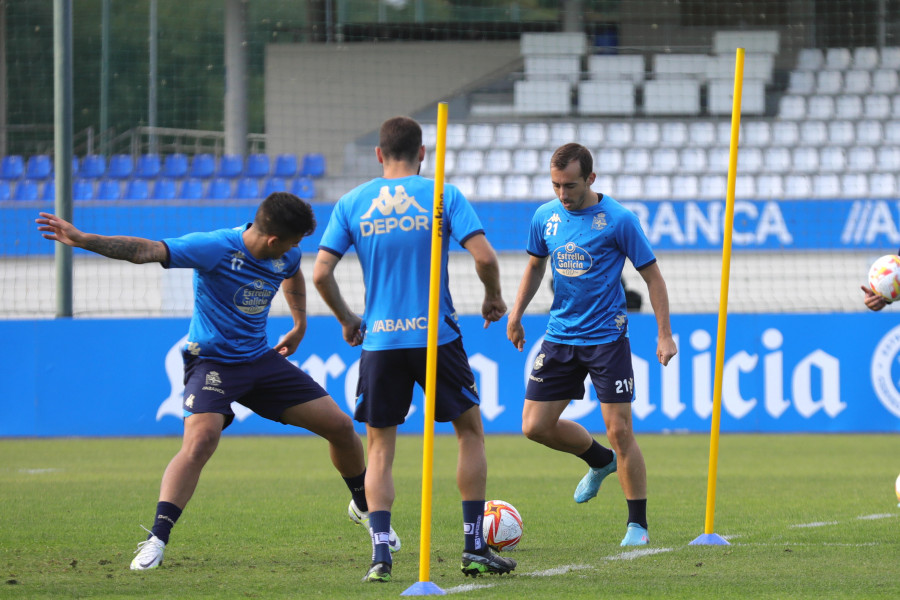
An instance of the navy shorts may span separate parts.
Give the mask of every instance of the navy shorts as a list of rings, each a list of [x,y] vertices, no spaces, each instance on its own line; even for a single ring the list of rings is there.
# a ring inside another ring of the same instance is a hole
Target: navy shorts
[[[233,401],[239,403],[266,419],[279,422],[284,411],[293,406],[326,396],[327,392],[306,373],[294,365],[273,349],[269,349],[264,355],[250,362],[242,363],[221,363],[184,353],[184,395],[183,406],[186,416],[198,413],[217,413],[226,416],[225,428],[232,423],[235,415],[230,405]]]
[[[567,345],[544,340],[527,382],[525,399],[537,401],[550,401],[580,399],[584,396],[584,380],[589,373],[600,403],[624,403],[634,401],[634,379],[629,338],[623,335],[614,342],[595,345]]]
[[[354,418],[376,428],[386,428],[404,423],[412,401],[413,387],[416,382],[424,389],[426,382],[426,347],[370,351],[362,350],[357,391],[357,403]],[[477,386],[460,338],[438,347],[437,372],[435,407],[435,422],[451,422],[474,406],[479,405]]]

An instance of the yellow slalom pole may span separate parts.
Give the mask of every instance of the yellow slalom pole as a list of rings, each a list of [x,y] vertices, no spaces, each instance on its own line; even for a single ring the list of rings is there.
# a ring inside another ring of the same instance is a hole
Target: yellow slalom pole
[[[723,226],[723,254],[721,276],[716,355],[708,476],[708,486],[704,534],[692,542],[693,544],[728,545],[727,541],[713,533],[718,453],[722,395],[728,296],[734,213],[734,200],[737,164],[744,61],[745,50],[737,47],[736,58],[728,175],[727,184],[725,220]]]
[[[438,104],[434,194],[432,225],[429,299],[428,318],[424,425],[423,436],[423,463],[421,508],[419,581],[400,595],[415,595],[444,594],[443,590],[429,581],[430,571],[430,560],[433,469],[435,396],[436,391],[440,290],[442,270],[444,179],[444,169],[448,107],[445,101]]]

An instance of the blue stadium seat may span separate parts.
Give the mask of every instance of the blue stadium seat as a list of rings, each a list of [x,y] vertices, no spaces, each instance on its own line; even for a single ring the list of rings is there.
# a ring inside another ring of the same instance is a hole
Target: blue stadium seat
[[[188,171],[188,160],[185,154],[175,153],[166,156],[163,162],[161,174],[163,177],[175,179],[179,179],[185,177]]]
[[[38,183],[32,180],[23,179],[17,183],[13,192],[13,200],[26,201],[30,201],[37,200],[39,197]]]
[[[264,154],[252,154],[247,157],[244,172],[245,177],[261,178],[269,176],[270,167],[270,163],[268,155]]]
[[[136,162],[134,176],[144,179],[153,179],[159,176],[161,169],[161,161],[158,154],[144,154],[139,156]]]
[[[310,153],[305,155],[304,156],[300,175],[317,178],[324,176],[326,169],[326,163],[324,155],[320,153]]]
[[[127,182],[123,198],[130,200],[147,200],[149,197],[149,185],[147,179],[130,179]]]
[[[103,177],[106,172],[106,161],[104,156],[100,155],[87,155],[82,160],[78,176],[89,179],[98,179]]]
[[[216,177],[210,181],[206,194],[206,198],[211,199],[226,199],[231,198],[232,193],[230,180],[223,177]]]
[[[8,181],[4,180],[0,180],[0,202],[5,201],[9,201],[11,198],[11,187]]]
[[[315,185],[313,180],[308,177],[297,177],[292,183],[290,192],[304,200],[311,200],[315,198]]]
[[[212,177],[215,171],[215,157],[209,153],[203,153],[192,156],[188,175],[193,178],[204,179]]]
[[[41,195],[41,199],[45,201],[55,201],[55,181],[51,179],[44,184],[43,190]]]
[[[107,172],[107,177],[114,179],[126,179],[132,176],[134,169],[134,163],[131,155],[121,154],[115,154],[110,157]]]
[[[292,154],[281,154],[275,157],[275,162],[272,174],[274,176],[289,179],[296,175],[298,167],[298,163],[296,155]]]
[[[97,186],[96,199],[101,200],[119,200],[121,197],[121,186],[119,180],[107,179],[102,179]]]
[[[234,194],[234,198],[243,199],[254,199],[259,198],[259,187],[258,182],[256,179],[248,177],[239,178]]]
[[[179,191],[178,198],[185,199],[191,200],[203,198],[203,181],[198,178],[188,178],[183,183]]]
[[[243,171],[243,159],[242,155],[226,154],[220,157],[217,171],[216,172],[216,177],[232,179],[239,177]]]
[[[171,200],[176,198],[176,183],[174,179],[166,178],[161,178],[155,182],[153,189],[152,198],[155,199]]]
[[[73,185],[73,200],[90,200],[94,199],[94,189],[93,182],[86,179],[79,178],[74,180]]]
[[[32,180],[43,180],[49,177],[53,169],[53,164],[50,155],[34,155],[28,158],[25,169],[25,178]]]
[[[0,161],[0,178],[7,180],[12,180],[19,179],[24,173],[25,166],[22,156],[18,155],[6,155]]]
[[[267,179],[264,185],[262,195],[264,198],[275,192],[287,191],[287,182],[282,178],[272,177]]]
[[[72,176],[73,178],[79,175],[80,167],[80,162],[77,156],[73,156],[72,161]]]

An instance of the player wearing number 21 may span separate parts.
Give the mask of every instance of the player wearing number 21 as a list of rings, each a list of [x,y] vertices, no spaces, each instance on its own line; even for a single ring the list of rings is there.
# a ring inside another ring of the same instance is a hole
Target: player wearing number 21
[[[559,147],[551,158],[550,177],[557,199],[541,205],[533,215],[526,249],[530,255],[508,321],[507,333],[511,342],[522,352],[526,342],[521,317],[541,284],[549,260],[552,267],[554,297],[547,330],[527,383],[522,421],[525,436],[550,448],[579,456],[590,468],[575,490],[575,502],[583,503],[595,497],[605,476],[617,471],[628,506],[627,530],[621,546],[644,545],[649,541],[646,512],[647,480],[644,458],[634,436],[631,409],[634,390],[625,296],[620,277],[627,257],[646,282],[658,329],[657,359],[664,366],[678,352],[671,332],[667,288],[649,243],[636,216],[612,198],[589,189],[595,178],[592,155],[584,146],[572,143]],[[560,417],[571,400],[584,396],[584,380],[589,373],[593,382],[612,449],[602,447],[582,425]]]
[[[185,372],[183,441],[181,447],[164,471],[152,529],[138,546],[131,570],[156,569],[162,562],[171,531],[195,491],[202,470],[215,451],[223,430],[233,422],[232,402],[238,402],[264,418],[309,430],[329,441],[331,460],[351,491],[352,499],[365,511],[365,467],[363,447],[350,419],[320,385],[286,358],[297,350],[307,328],[305,279],[300,268],[300,240],[315,231],[316,221],[308,203],[291,194],[277,191],[266,198],[257,209],[254,221],[232,229],[193,233],[160,241],[128,236],[106,236],[82,232],[72,224],[52,214],[42,212],[36,221],[44,238],[135,264],[159,263],[165,268],[190,268],[194,270],[194,308],[187,341],[182,350]],[[266,325],[271,302],[280,287],[293,317],[293,327],[273,349],[267,344]],[[226,521],[225,526],[244,526]]]

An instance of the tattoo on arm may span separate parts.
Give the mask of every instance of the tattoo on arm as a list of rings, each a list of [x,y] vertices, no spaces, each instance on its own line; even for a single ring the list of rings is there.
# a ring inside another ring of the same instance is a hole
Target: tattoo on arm
[[[285,300],[287,301],[291,310],[302,313],[306,313],[306,295],[305,291],[290,289],[284,289]]]
[[[163,244],[142,238],[126,236],[96,236],[87,240],[82,247],[86,249],[110,258],[124,260],[137,264],[152,262],[161,262],[165,260],[166,256]]]

